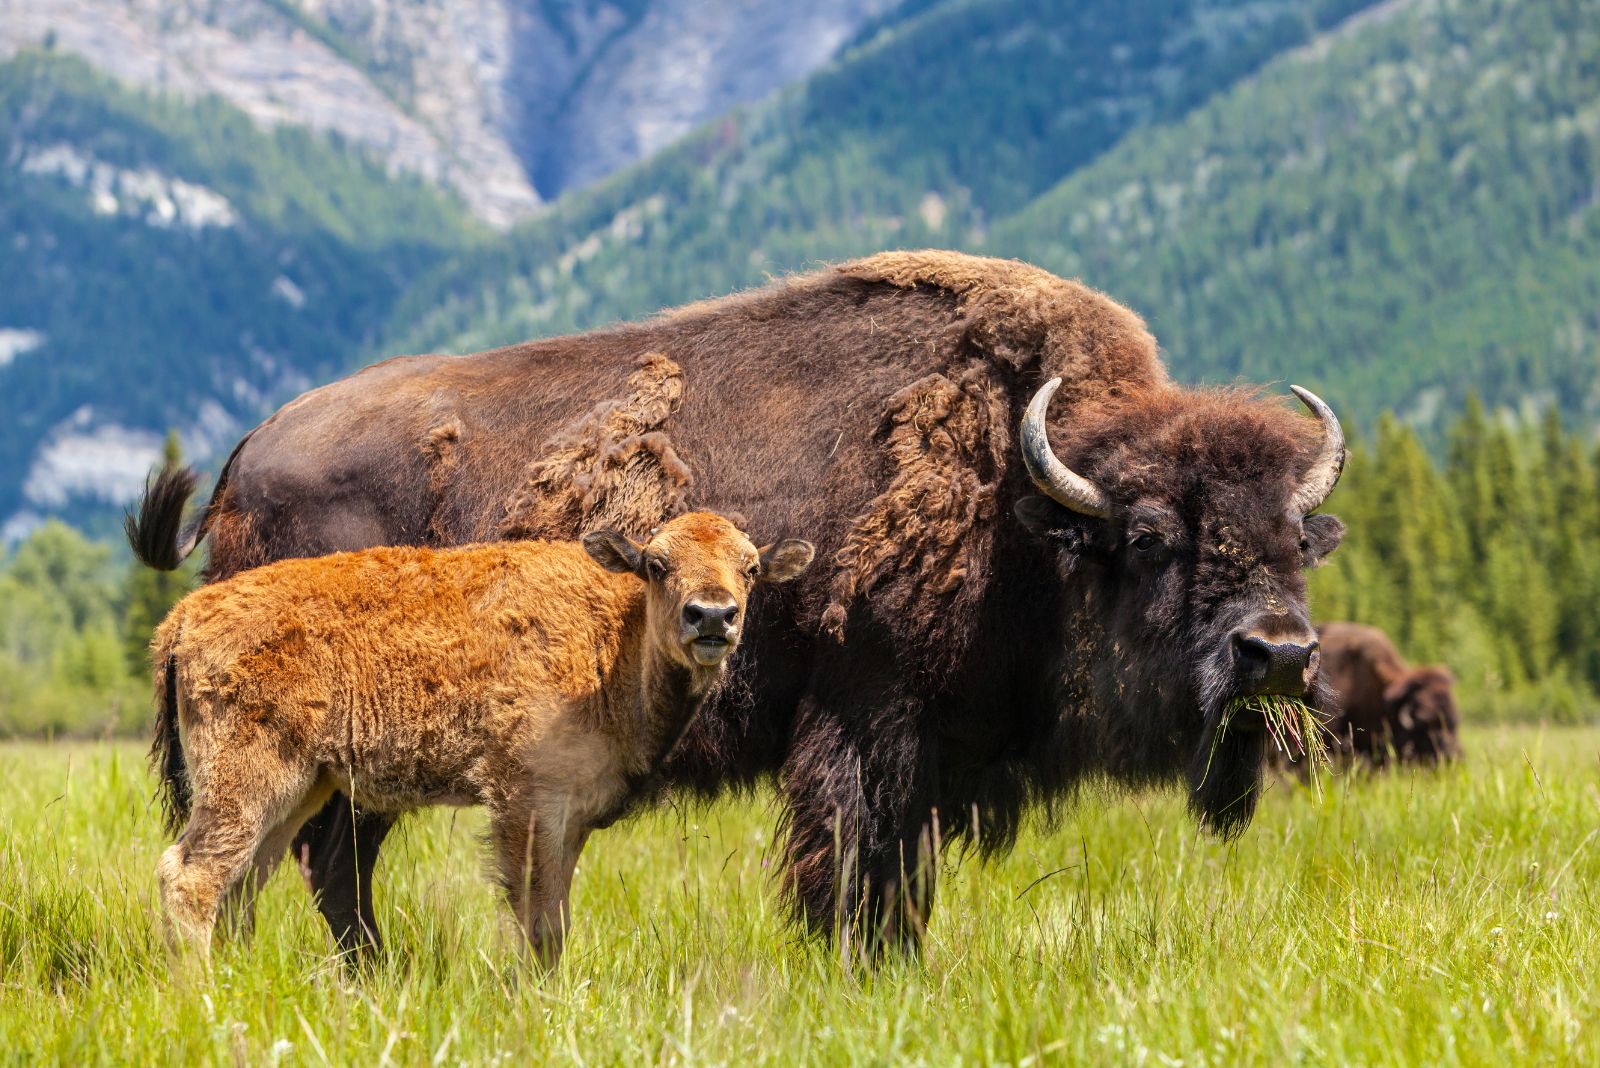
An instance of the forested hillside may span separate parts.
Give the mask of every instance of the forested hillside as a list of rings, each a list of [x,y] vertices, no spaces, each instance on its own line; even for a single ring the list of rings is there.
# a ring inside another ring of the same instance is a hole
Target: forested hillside
[[[1145,310],[1180,374],[1188,378],[1295,379],[1317,383],[1368,427],[1379,409],[1395,405],[1403,417],[1436,433],[1474,389],[1494,404],[1536,409],[1552,402],[1590,427],[1600,418],[1600,8],[1586,1],[1416,0],[1312,50],[1286,57],[1178,123],[1145,129],[995,229],[989,246],[1087,279]]]
[[[1592,716],[1600,689],[1600,497],[1600,454],[1592,434],[1567,430],[1553,408],[1540,421],[1517,428],[1490,417],[1472,394],[1462,413],[1443,427],[1440,458],[1432,458],[1415,432],[1385,413],[1373,437],[1357,449],[1328,507],[1349,526],[1346,541],[1312,580],[1312,602],[1320,619],[1355,619],[1385,628],[1411,660],[1448,663],[1459,677],[1468,713],[1479,718],[1538,717],[1585,722]]]
[[[398,294],[424,270],[472,239],[477,230],[458,204],[418,181],[393,177],[361,155],[293,128],[263,131],[226,104],[153,97],[121,89],[77,60],[35,51],[0,67],[0,336],[0,522],[17,534],[42,513],[103,517],[140,486],[168,428],[178,428],[189,451],[203,460],[260,418],[267,406],[346,369],[387,318]]]
[[[465,350],[647,314],[657,308],[760,282],[770,274],[886,248],[935,244],[982,249],[991,220],[1019,210],[1063,175],[1094,160],[1134,129],[1173,120],[1362,5],[1361,0],[1137,0],[951,0],[904,6],[813,77],[765,105],[734,112],[648,162],[564,202],[494,245],[445,265],[412,291],[397,317],[388,348]]]

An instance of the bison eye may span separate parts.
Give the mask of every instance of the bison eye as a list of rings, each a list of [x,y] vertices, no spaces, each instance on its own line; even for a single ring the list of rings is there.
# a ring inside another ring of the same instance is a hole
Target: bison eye
[[[646,570],[650,579],[654,581],[661,581],[665,579],[667,574],[667,569],[664,563],[658,559],[652,558],[646,561]]]
[[[1135,551],[1142,554],[1147,554],[1156,550],[1161,544],[1161,539],[1155,534],[1147,530],[1138,534],[1131,543]]]
[[[748,565],[745,570],[746,577],[752,580],[757,579],[760,569],[759,562],[755,562]]]

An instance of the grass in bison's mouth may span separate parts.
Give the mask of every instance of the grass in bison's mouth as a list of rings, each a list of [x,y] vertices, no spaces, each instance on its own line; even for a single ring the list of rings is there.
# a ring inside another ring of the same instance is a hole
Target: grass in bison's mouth
[[[1327,743],[1328,731],[1311,708],[1302,700],[1282,695],[1260,694],[1235,698],[1229,701],[1213,738],[1207,765],[1207,775],[1218,745],[1236,717],[1242,714],[1259,715],[1274,746],[1293,761],[1306,761],[1313,783],[1319,784],[1317,774],[1319,768],[1330,764],[1330,751]]]

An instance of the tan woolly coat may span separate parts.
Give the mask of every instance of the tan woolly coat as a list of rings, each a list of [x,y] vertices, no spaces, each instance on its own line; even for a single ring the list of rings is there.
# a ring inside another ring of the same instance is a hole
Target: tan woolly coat
[[[761,553],[725,519],[696,512],[670,521],[641,547],[614,533],[596,533],[577,544],[534,542],[471,546],[449,550],[386,548],[274,563],[200,590],[181,601],[158,629],[153,646],[161,724],[157,752],[180,744],[186,791],[175,803],[188,825],[162,861],[163,898],[176,935],[204,944],[225,891],[242,886],[243,908],[305,819],[337,788],[366,808],[395,815],[431,803],[487,805],[500,874],[534,945],[547,962],[558,952],[572,870],[588,832],[613,821],[681,735],[737,643],[748,592],[757,579],[784,581],[810,563],[810,545],[785,541]]]

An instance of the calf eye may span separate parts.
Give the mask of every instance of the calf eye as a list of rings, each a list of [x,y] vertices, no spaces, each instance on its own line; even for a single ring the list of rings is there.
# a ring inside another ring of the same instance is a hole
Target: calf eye
[[[748,578],[754,580],[758,576],[760,568],[759,562],[752,563],[745,568],[745,573]]]
[[[1155,534],[1147,530],[1138,534],[1131,543],[1135,551],[1146,555],[1161,546],[1161,539]]]
[[[651,558],[646,562],[646,570],[649,578],[655,581],[663,581],[668,573],[665,565],[660,560]]]

